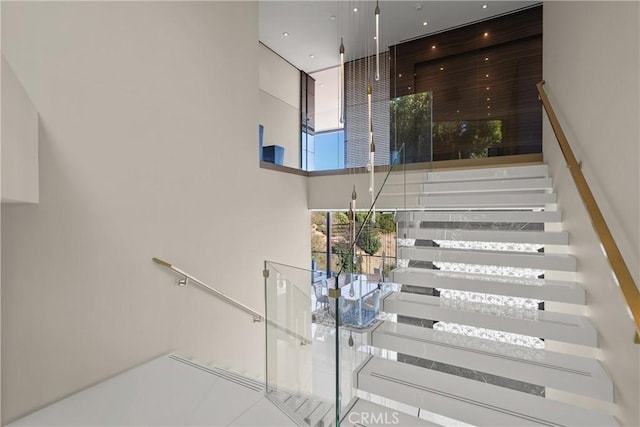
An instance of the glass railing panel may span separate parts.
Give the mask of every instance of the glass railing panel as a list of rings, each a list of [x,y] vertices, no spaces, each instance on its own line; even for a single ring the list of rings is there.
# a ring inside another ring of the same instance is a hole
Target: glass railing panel
[[[391,265],[395,265],[395,247],[391,258],[384,250],[384,256],[380,251],[382,243],[377,241],[380,228],[378,221],[383,221],[383,217],[376,212],[375,206],[388,183],[401,184],[406,182],[406,172],[404,151],[406,146],[398,146],[397,163],[387,166],[382,179],[377,179],[374,184],[372,197],[365,196],[367,210],[349,213],[349,232],[344,235],[343,251],[339,253],[338,273],[331,283],[335,289],[339,289],[339,297],[336,302],[336,314],[335,335],[337,344],[336,351],[336,382],[339,401],[339,419],[343,418],[357,397],[356,385],[354,376],[360,365],[366,361],[369,352],[368,343],[369,332],[380,322],[380,302],[385,289],[384,274]]]
[[[432,117],[433,113],[432,94],[430,90],[418,93],[405,95],[394,98],[390,101],[390,129],[391,159],[393,163],[430,163],[433,159],[433,126]],[[405,149],[401,156],[399,148],[404,145]]]
[[[268,398],[293,419],[301,425],[315,425],[323,419],[327,426],[336,419],[335,405],[337,397],[335,392],[336,360],[334,325],[335,325],[335,304],[328,298],[328,279],[311,270],[269,262],[265,262],[266,330],[266,391]]]

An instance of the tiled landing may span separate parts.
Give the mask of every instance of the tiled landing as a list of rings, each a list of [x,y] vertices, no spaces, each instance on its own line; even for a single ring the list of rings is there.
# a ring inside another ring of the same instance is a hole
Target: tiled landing
[[[219,372],[173,355],[158,358],[73,395],[9,424],[11,426],[203,426],[295,426],[296,424],[264,397],[264,390],[251,382],[234,381],[230,376],[225,377]]]

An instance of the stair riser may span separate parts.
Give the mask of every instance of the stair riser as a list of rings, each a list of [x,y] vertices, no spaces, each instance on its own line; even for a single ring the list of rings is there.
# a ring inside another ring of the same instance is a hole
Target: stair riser
[[[454,182],[432,183],[406,182],[397,182],[391,183],[387,182],[384,189],[384,194],[404,194],[405,192],[411,194],[444,194],[467,193],[479,193],[509,191],[521,191],[542,190],[551,192],[552,188],[552,182],[550,178],[535,178],[531,179],[502,180],[482,181]]]
[[[414,228],[407,228],[402,230],[408,238],[427,240],[443,240],[466,241],[498,242],[513,243],[521,243],[559,245],[568,245],[568,232],[547,232],[525,231],[476,230],[444,229]]]
[[[429,299],[419,303],[386,297],[383,301],[381,310],[388,313],[394,313],[417,318],[449,322],[460,324],[542,338],[594,347],[597,347],[597,333],[593,327],[586,327],[578,322],[577,318],[573,323],[569,320],[560,322],[553,320],[547,320],[544,312],[537,313],[537,318],[525,319],[506,317],[459,310],[448,307],[443,307],[437,302],[438,298]]]
[[[483,211],[475,211],[420,211],[398,212],[395,219],[399,222],[417,222],[421,221],[440,222],[486,222],[509,223],[532,223],[561,222],[561,211],[491,211],[487,210]]]
[[[452,279],[443,277],[439,277],[433,274],[403,273],[398,273],[394,272],[392,281],[395,283],[408,285],[456,290],[517,297],[538,299],[544,301],[553,301],[577,304],[585,304],[585,294],[584,289],[577,287],[524,285],[513,283],[504,283],[479,280]]]
[[[570,256],[552,256],[544,254],[506,253],[498,252],[494,253],[482,251],[445,250],[429,247],[399,247],[397,255],[399,259],[422,261],[444,262],[474,264],[520,268],[528,268],[546,270],[575,271],[576,267],[576,261],[574,257]]]
[[[423,184],[421,191],[428,194],[448,193],[448,194],[460,192],[468,193],[473,192],[506,191],[533,190],[552,190],[552,180],[549,178],[536,178],[532,179],[515,179],[511,180],[477,181],[472,181],[461,183],[456,182],[440,183],[431,183]]]
[[[511,208],[514,207],[542,207],[546,204],[556,203],[556,195],[553,193],[534,193],[530,194],[524,193],[505,193],[501,194],[500,193],[472,194],[438,195],[427,195],[418,197],[418,203],[425,208],[433,207],[502,207]]]
[[[362,390],[430,411],[477,426],[527,426],[540,425],[555,426],[570,425],[599,426],[616,424],[612,417],[587,411],[582,409],[525,393],[520,393],[487,384],[388,360],[372,358],[359,371],[357,378],[357,387]]]
[[[477,371],[553,388],[612,402],[613,398],[613,389],[610,381],[602,382],[594,379],[589,376],[574,373],[548,366],[542,367],[528,361],[496,355],[485,354],[481,352],[462,348],[452,348],[429,339],[433,331],[426,329],[423,340],[416,340],[414,336],[405,337],[389,333],[384,329],[380,328],[373,334],[372,345],[378,347],[421,358],[458,366]]]
[[[506,167],[498,168],[485,168],[445,171],[434,171],[425,173],[425,180],[428,182],[468,181],[484,180],[503,179],[533,178],[548,177],[548,169],[547,165],[533,165],[529,166]]]
[[[547,204],[556,203],[556,196],[554,193],[517,194],[510,193],[502,195],[494,193],[486,194],[470,194],[445,196],[437,195],[420,196],[408,194],[405,196],[400,194],[394,195],[389,195],[382,193],[378,199],[376,206],[379,209],[438,209],[490,209],[523,208],[542,208]]]

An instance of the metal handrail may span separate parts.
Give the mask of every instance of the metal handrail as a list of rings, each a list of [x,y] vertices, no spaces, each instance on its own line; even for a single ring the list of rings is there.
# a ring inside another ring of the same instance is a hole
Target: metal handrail
[[[226,302],[252,315],[254,323],[264,321],[265,317],[258,312],[215,289],[177,267],[167,262],[153,256],[152,261],[169,269],[184,277],[178,281],[179,285],[183,286],[187,285],[190,281],[196,284]],[[266,323],[290,335],[300,341],[301,345],[311,344],[311,340],[300,335],[268,319]]]
[[[613,237],[581,169],[581,165],[576,159],[543,87],[544,83],[543,79],[536,86],[541,100],[569,169],[587,211],[591,219],[593,227],[600,240],[613,272],[632,315],[636,327],[635,343],[640,344],[640,293]]]
[[[261,322],[265,319],[263,315],[245,305],[213,288],[189,274],[169,263],[153,256],[152,260],[156,263],[168,268],[184,277],[179,282],[179,284],[184,286],[190,281],[205,289],[219,298],[232,305],[252,315],[254,319],[254,322]]]

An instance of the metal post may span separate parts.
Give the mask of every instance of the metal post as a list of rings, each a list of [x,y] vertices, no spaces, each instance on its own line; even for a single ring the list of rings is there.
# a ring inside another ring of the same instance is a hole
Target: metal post
[[[332,251],[331,245],[332,227],[332,216],[330,211],[327,211],[326,216],[326,223],[327,221],[326,229],[327,233],[326,234],[326,269],[327,281],[331,276],[331,267],[332,257],[331,259]]]

